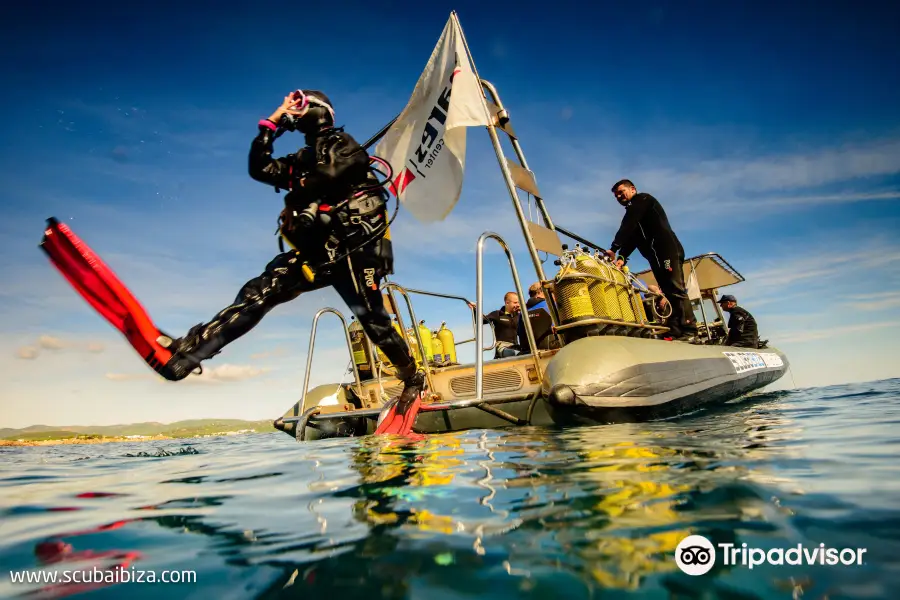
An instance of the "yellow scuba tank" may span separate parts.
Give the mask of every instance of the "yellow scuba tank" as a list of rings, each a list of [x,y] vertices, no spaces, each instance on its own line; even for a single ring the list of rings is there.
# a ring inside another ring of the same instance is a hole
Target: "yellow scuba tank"
[[[422,344],[424,348],[424,360],[430,363],[433,362],[433,348],[431,331],[424,325],[425,321],[421,320],[418,326],[419,335],[422,340]]]
[[[562,266],[555,279],[555,285],[560,324],[567,324],[595,317],[589,290],[589,286],[592,280],[569,272],[573,270],[582,272],[583,256],[579,248],[573,253],[567,252],[560,262]]]
[[[631,299],[631,304],[635,309],[636,318],[638,323],[647,324],[648,321],[643,302],[640,296],[639,291],[634,284],[633,278],[627,266],[623,266],[622,270],[626,277],[629,283],[629,292]]]
[[[626,276],[621,270],[612,263],[608,263],[614,279],[616,282],[616,296],[621,313],[621,320],[628,322],[636,322],[633,306],[632,306],[630,294],[628,289],[631,285]]]
[[[431,338],[432,347],[433,355],[433,364],[440,367],[444,362],[443,345],[440,339],[437,335],[437,332],[430,332]]]
[[[393,366],[391,362],[381,350],[381,349],[375,346],[378,359],[383,365],[383,372],[388,375],[393,374]],[[400,334],[401,338],[404,337],[403,333],[395,317],[392,323],[393,328]]]
[[[354,317],[351,317],[351,323],[348,328],[350,338],[353,357],[361,378],[369,378],[371,375],[370,354],[370,346],[362,326]]]
[[[441,342],[445,361],[451,364],[457,364],[454,338],[452,332],[446,327],[446,323],[442,321],[441,328],[437,331],[437,336]]]
[[[406,341],[418,367],[422,367],[422,354],[420,351],[418,342],[416,338],[414,328],[407,329]]]
[[[588,286],[594,314],[599,318],[621,320],[621,314],[615,294],[615,286],[607,280],[612,280],[612,275],[604,263],[595,256],[584,253],[579,265],[579,271],[605,279],[592,279]]]

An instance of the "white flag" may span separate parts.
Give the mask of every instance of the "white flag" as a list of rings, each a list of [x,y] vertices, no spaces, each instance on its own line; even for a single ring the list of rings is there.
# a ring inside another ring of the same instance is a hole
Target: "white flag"
[[[390,189],[419,222],[441,221],[450,213],[460,197],[465,167],[466,126],[488,126],[488,118],[483,101],[483,92],[469,61],[461,30],[451,15],[413,92],[408,104],[376,148],[374,153],[389,162],[393,170],[393,184]]]

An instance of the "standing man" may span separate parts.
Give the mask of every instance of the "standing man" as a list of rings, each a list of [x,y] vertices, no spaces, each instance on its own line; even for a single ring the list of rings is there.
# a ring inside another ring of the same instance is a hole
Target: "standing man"
[[[758,348],[759,344],[758,327],[754,317],[746,310],[738,306],[736,299],[733,295],[723,295],[718,302],[722,309],[730,313],[728,325],[728,336],[724,344],[728,346]]]
[[[646,193],[637,193],[635,185],[629,180],[623,179],[614,184],[611,189],[616,199],[626,210],[619,229],[607,253],[610,258],[616,258],[618,266],[623,266],[636,248],[649,263],[655,278],[662,292],[667,298],[672,309],[668,323],[673,339],[692,342],[697,334],[696,321],[683,277],[684,249],[671,227],[664,209],[655,197]]]

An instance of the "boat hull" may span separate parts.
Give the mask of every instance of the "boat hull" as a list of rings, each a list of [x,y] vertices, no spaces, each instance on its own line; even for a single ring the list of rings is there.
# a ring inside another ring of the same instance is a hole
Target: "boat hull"
[[[689,412],[710,404],[723,403],[764,387],[780,379],[789,367],[787,357],[776,348],[754,349],[717,345],[709,346],[626,337],[604,336],[582,338],[562,348],[548,364],[543,385],[548,412],[554,422],[562,424],[630,422],[661,418]]]
[[[436,384],[446,400],[424,405],[413,430],[426,434],[527,425],[565,425],[637,422],[675,416],[730,401],[780,380],[790,365],[785,355],[775,348],[755,350],[717,345],[709,346],[627,337],[605,336],[583,338],[540,357],[544,381],[528,384],[528,375],[534,373],[530,356],[485,362],[485,404],[475,404],[474,365],[462,365],[436,373]],[[372,434],[381,405],[374,396],[354,394],[346,385],[330,384],[315,388],[274,423],[276,428],[303,441],[334,437],[358,436]],[[513,381],[513,371],[520,372],[521,377]]]

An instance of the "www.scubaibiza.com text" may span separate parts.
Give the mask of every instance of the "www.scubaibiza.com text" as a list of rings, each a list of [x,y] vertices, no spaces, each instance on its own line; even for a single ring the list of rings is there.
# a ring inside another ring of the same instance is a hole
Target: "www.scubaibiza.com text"
[[[118,567],[110,569],[102,569],[95,567],[93,569],[52,571],[34,570],[10,571],[10,579],[13,584],[29,583],[34,584],[99,584],[136,583],[197,583],[196,572],[191,570],[168,570],[158,571],[137,569],[133,567],[127,568]]]

